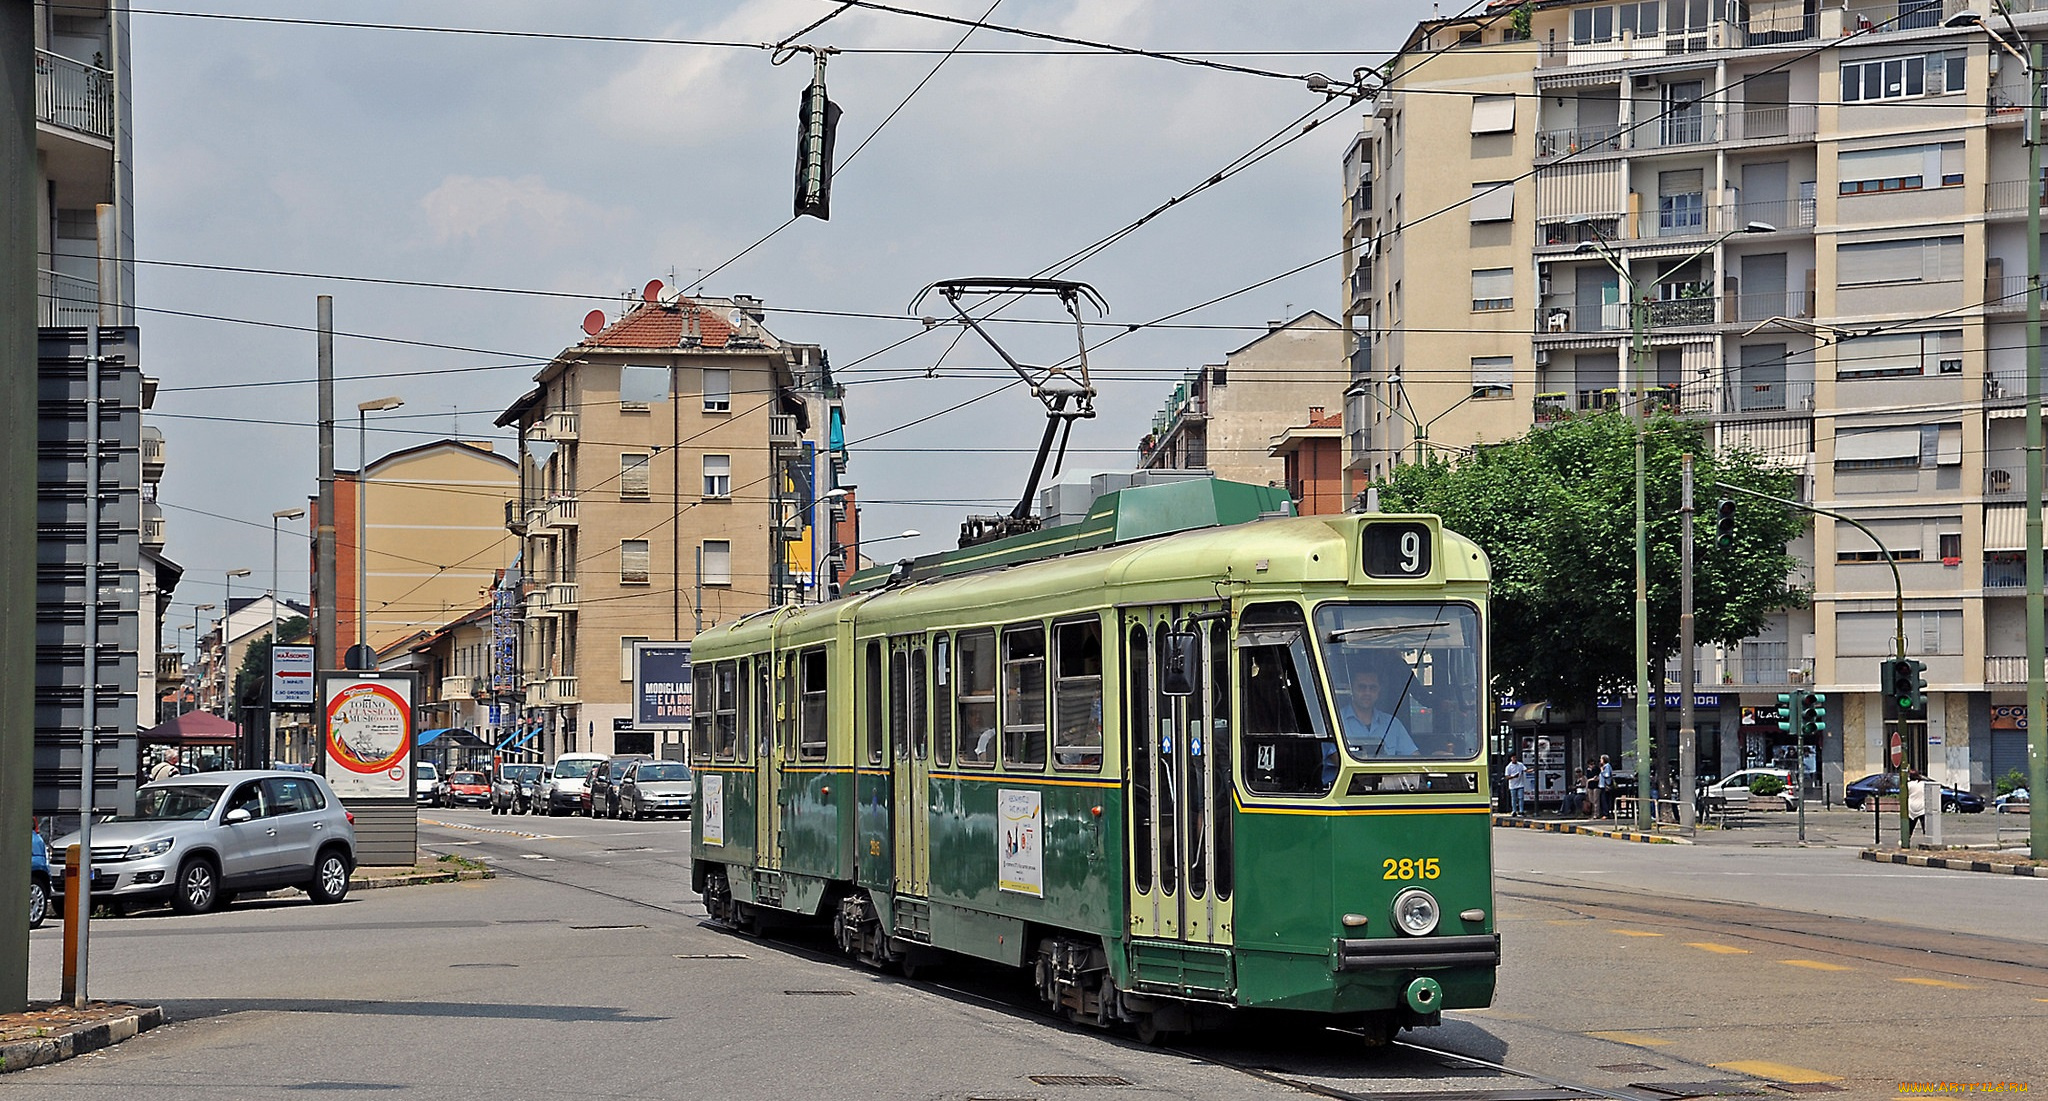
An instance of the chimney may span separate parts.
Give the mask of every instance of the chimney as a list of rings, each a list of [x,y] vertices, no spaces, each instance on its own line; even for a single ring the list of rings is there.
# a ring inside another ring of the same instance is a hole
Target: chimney
[[[1321,406],[1313,406],[1309,408],[1309,418],[1311,423],[1316,421],[1322,419],[1325,413],[1325,407]]]

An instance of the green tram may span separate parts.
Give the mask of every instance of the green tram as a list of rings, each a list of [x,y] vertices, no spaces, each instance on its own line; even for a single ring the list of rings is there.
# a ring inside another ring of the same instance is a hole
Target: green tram
[[[841,948],[871,965],[914,969],[948,952],[1030,969],[1041,997],[1083,1023],[1131,1025],[1141,1038],[1216,1025],[1234,1009],[1296,1011],[1359,1026],[1373,1043],[1439,1020],[1441,1009],[1488,1006],[1500,955],[1492,892],[1485,643],[1489,570],[1482,551],[1429,516],[1375,514],[1278,518],[1173,531],[1288,506],[1282,490],[1198,481],[1105,494],[1083,523],[896,566],[881,583],[826,604],[772,609],[703,633],[693,642],[695,802],[692,878],[715,922],[745,929],[802,918],[829,923]]]

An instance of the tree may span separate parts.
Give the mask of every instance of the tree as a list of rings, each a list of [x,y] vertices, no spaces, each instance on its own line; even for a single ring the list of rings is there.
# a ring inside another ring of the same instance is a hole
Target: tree
[[[267,710],[270,679],[271,635],[267,634],[249,643],[234,679],[234,692],[235,710]],[[304,633],[310,623],[304,616],[294,616],[279,623],[278,638],[294,639]]]
[[[1634,660],[1634,426],[1624,415],[1610,412],[1571,417],[1504,443],[1480,446],[1468,457],[1399,467],[1380,487],[1382,508],[1437,514],[1447,528],[1475,540],[1489,556],[1493,573],[1493,672],[1496,691],[1579,706],[1589,715],[1599,694],[1633,689],[1637,676]],[[1649,625],[1653,676],[1678,649],[1681,455],[1694,455],[1695,514],[1712,517],[1717,485],[1731,484],[1781,497],[1792,497],[1795,476],[1740,448],[1715,454],[1706,424],[1660,414],[1647,424],[1646,471]],[[1735,535],[1727,547],[1716,542],[1710,520],[1695,541],[1695,631],[1698,642],[1731,644],[1755,634],[1772,613],[1805,605],[1810,591],[1794,577],[1802,562],[1785,548],[1807,525],[1805,513],[1737,495]]]

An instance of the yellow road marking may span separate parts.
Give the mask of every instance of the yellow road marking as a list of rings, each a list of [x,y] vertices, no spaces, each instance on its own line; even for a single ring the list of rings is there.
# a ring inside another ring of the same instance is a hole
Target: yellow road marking
[[[1978,989],[1973,985],[1938,979],[1918,977],[1900,977],[1893,980],[1898,982],[1924,986],[1952,989]]]
[[[1748,950],[1710,942],[1685,942],[1687,946],[1718,954],[1749,954]]]
[[[1673,1041],[1625,1031],[1595,1031],[1586,1033],[1590,1037],[1635,1046],[1667,1046]]]
[[[1546,923],[1559,926],[1579,924],[1591,919],[1579,918],[1571,919],[1547,919]]]
[[[1778,961],[1783,964],[1823,971],[1849,971],[1854,969],[1848,966],[1826,963],[1818,961],[1798,959],[1787,959]]]
[[[1661,937],[1665,935],[1661,933],[1637,930],[1621,929],[1612,929],[1610,932],[1621,935],[1635,937]]]
[[[1746,1060],[1712,1064],[1717,1069],[1730,1070],[1760,1078],[1793,1084],[1842,1081],[1840,1077],[1805,1068],[1759,1060]]]

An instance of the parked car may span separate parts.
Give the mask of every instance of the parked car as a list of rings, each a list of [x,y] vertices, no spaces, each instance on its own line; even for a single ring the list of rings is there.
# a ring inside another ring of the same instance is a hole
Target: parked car
[[[1712,782],[1702,787],[1702,798],[1709,803],[1738,799],[1745,802],[1751,798],[1751,789],[1755,781],[1766,776],[1773,777],[1781,783],[1781,790],[1777,795],[1787,810],[1796,807],[1798,799],[1790,770],[1775,768],[1752,768],[1737,771],[1724,778]]]
[[[539,811],[550,816],[568,811],[581,811],[587,804],[587,782],[594,769],[608,759],[604,755],[596,754],[571,753],[561,755],[553,764],[551,773],[538,791]]]
[[[593,769],[589,780],[585,811],[592,817],[619,817],[619,786],[627,772],[636,764],[653,759],[645,755],[632,754],[611,756],[599,768]]]
[[[1850,784],[1844,789],[1843,804],[1850,809],[1860,809],[1866,800],[1875,794],[1892,797],[1898,794],[1898,778],[1896,773],[1887,772],[1868,775]],[[1942,813],[1980,813],[1986,809],[1985,800],[1974,793],[1953,788],[1943,785],[1942,789]]]
[[[93,826],[91,895],[120,909],[167,900],[179,913],[202,913],[232,900],[236,892],[288,886],[303,889],[318,903],[335,903],[346,897],[355,857],[354,820],[322,776],[269,770],[207,773],[170,779],[138,788],[134,814],[111,816]],[[75,832],[53,842],[60,855],[78,840]]]
[[[449,773],[443,785],[442,806],[488,806],[491,800],[491,783],[485,772],[464,770]]]
[[[32,819],[31,850],[31,880],[29,894],[29,929],[39,928],[47,918],[51,897],[49,865],[45,841]]]
[[[490,809],[493,814],[524,814],[530,800],[534,783],[541,773],[542,765],[515,763],[501,765],[494,776],[491,788]]]
[[[639,761],[626,771],[618,786],[618,817],[636,819],[664,816],[688,817],[692,813],[693,793],[693,777],[690,767],[682,761]]]
[[[552,779],[554,768],[550,765],[542,765],[535,779],[528,787],[525,798],[525,812],[539,815],[548,813],[545,791]]]
[[[418,762],[415,768],[415,801],[418,806],[437,805],[438,788],[440,777],[437,767],[432,762]]]

